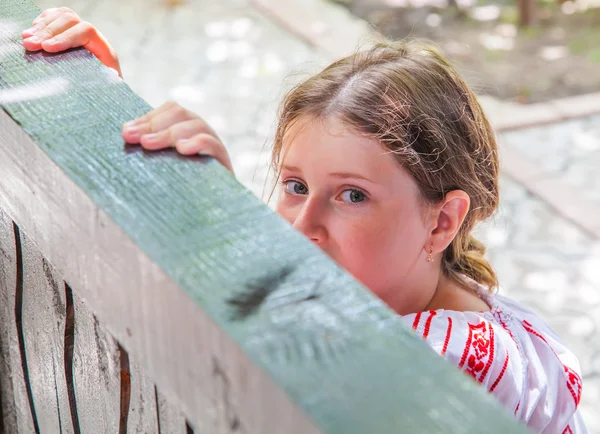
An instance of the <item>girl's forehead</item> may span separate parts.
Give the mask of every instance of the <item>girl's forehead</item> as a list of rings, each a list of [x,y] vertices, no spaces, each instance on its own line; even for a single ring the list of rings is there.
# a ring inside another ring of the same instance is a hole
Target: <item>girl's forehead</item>
[[[360,133],[337,117],[317,118],[308,116],[304,116],[293,122],[286,130],[282,139],[280,161],[291,152],[295,154],[307,151],[328,153],[337,152],[341,153],[358,152],[365,154],[377,154],[384,150],[378,140]]]
[[[338,119],[322,120],[303,120],[292,126],[284,137],[279,157],[280,168],[291,167],[316,173],[356,173],[362,176],[387,182],[396,176],[401,167],[394,155],[384,148],[379,141],[372,137],[357,133]]]

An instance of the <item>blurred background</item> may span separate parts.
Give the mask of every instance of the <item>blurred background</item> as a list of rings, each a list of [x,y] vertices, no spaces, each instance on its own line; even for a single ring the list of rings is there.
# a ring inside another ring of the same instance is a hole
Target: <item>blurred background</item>
[[[102,0],[35,0],[41,9],[66,5],[100,29],[118,52],[125,81],[154,107],[172,99],[205,117],[222,138],[230,152],[238,179],[261,198],[270,193],[267,169],[272,134],[280,97],[291,85],[367,41],[374,30],[392,38],[425,37],[437,43],[476,90],[498,134],[502,167],[500,210],[494,218],[476,229],[489,248],[488,254],[499,275],[502,292],[523,302],[548,321],[579,359],[583,374],[582,412],[591,433],[600,434],[600,194],[600,0]]]

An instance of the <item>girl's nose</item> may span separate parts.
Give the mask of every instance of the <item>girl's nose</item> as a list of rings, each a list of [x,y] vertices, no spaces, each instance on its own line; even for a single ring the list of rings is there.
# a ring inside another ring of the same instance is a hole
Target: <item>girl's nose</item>
[[[324,219],[325,215],[325,211],[321,205],[315,200],[307,199],[304,203],[299,213],[293,221],[293,227],[319,246],[322,247],[327,238],[327,232]]]

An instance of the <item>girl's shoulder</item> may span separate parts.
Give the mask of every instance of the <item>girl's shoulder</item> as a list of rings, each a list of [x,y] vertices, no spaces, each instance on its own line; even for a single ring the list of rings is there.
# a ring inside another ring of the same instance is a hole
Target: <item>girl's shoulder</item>
[[[582,386],[578,360],[562,343],[554,331],[537,315],[516,301],[497,295],[491,295],[486,288],[479,287],[475,290],[490,307],[490,311],[464,312],[440,309],[403,316],[403,321],[425,340],[431,348],[484,386],[500,400],[504,407],[532,428],[554,427],[560,433],[569,426],[575,433],[574,427],[578,425],[576,411],[580,399]]]
[[[524,371],[519,332],[515,328],[510,314],[493,307],[491,311],[477,312],[464,312],[440,309],[403,316],[405,323],[415,331],[417,335],[423,338],[431,348],[479,382],[488,386],[489,391],[493,391],[505,382],[510,382],[513,389],[522,389],[519,379]],[[515,394],[515,408],[518,402],[517,394]],[[504,376],[515,377],[509,379]]]

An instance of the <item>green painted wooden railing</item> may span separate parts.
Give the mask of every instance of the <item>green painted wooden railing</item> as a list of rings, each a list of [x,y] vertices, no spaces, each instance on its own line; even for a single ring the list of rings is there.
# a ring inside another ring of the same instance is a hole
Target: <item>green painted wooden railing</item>
[[[20,33],[40,11],[28,0],[0,0],[0,102],[5,112],[0,114],[0,207],[21,227],[101,322],[180,409],[199,433],[241,432],[262,434],[301,433],[353,433],[521,432],[521,428],[477,384],[435,354],[399,322],[397,316],[248,191],[214,160],[177,157],[173,152],[145,153],[139,147],[123,145],[120,125],[149,111],[150,107],[83,48],[60,54],[24,53]]]

